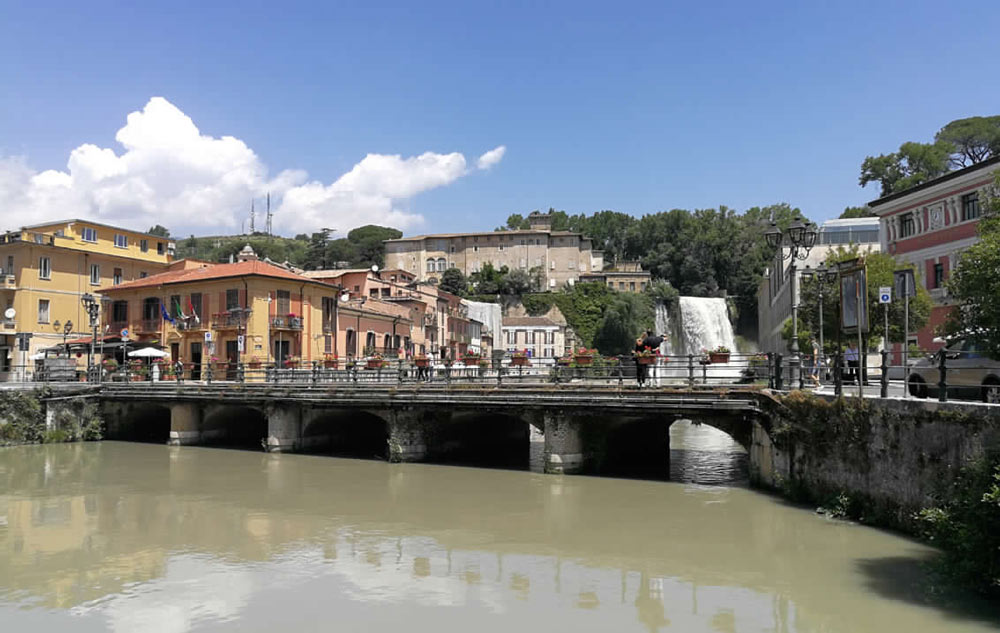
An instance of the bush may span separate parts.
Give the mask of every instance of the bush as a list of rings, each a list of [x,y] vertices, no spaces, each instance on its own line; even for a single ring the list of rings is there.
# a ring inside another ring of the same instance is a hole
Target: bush
[[[939,566],[940,571],[951,579],[978,591],[996,596],[1000,595],[1000,532],[997,528],[1000,524],[1000,456],[993,456],[968,463],[942,494],[949,501],[943,505],[923,509],[917,514],[925,536],[944,551]]]
[[[38,392],[30,392],[14,390],[0,392],[0,444],[23,443],[36,443],[41,441],[45,428],[45,418]]]

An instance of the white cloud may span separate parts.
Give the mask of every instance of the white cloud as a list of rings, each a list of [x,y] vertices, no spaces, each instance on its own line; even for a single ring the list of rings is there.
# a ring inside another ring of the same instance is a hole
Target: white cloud
[[[158,223],[171,228],[175,235],[211,231],[239,231],[251,198],[271,192],[275,230],[288,233],[313,231],[325,226],[335,227],[340,235],[362,224],[377,223],[406,230],[422,223],[424,218],[407,210],[407,200],[422,192],[448,185],[468,173],[465,157],[459,153],[440,154],[429,152],[413,157],[370,154],[329,185],[309,178],[305,171],[289,169],[270,177],[266,165],[243,141],[231,136],[214,137],[202,134],[190,117],[164,98],[154,96],[141,111],[132,112],[115,137],[124,152],[87,143],[71,151],[65,171],[51,170],[35,172],[22,157],[0,157],[0,206],[9,222],[21,225],[71,217],[82,217],[142,229]],[[505,148],[501,146],[482,155],[476,163],[481,170],[501,160]],[[16,228],[12,223],[0,229]]]
[[[489,169],[501,161],[506,151],[506,145],[501,145],[482,154],[477,161],[477,168],[484,170]]]

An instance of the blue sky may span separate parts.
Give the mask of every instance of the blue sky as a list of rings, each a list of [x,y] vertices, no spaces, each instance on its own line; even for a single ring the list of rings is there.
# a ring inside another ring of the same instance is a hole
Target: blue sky
[[[319,224],[345,229],[366,219],[400,221],[409,233],[482,229],[501,224],[508,214],[551,206],[575,213],[612,209],[639,215],[672,208],[745,207],[788,201],[817,221],[834,217],[845,207],[877,198],[877,189],[857,186],[859,166],[865,155],[893,151],[905,140],[929,140],[942,125],[956,118],[1000,113],[1000,82],[996,81],[1000,18],[995,2],[741,2],[702,3],[256,3],[135,3],[133,7],[101,3],[0,3],[4,33],[0,45],[0,200],[26,218],[90,215],[140,226],[153,218],[181,233],[225,230],[241,223],[249,197],[264,190],[293,191],[276,220],[284,233]],[[146,130],[126,168],[116,159],[128,151],[114,139],[129,113],[142,111],[158,95],[172,105],[146,117],[147,128],[163,125],[164,133]],[[248,167],[239,147],[170,143],[184,114],[205,138],[235,137],[258,162]],[[70,153],[86,143],[97,146],[76,173],[66,166]],[[507,152],[489,169],[476,169],[477,156],[502,145]],[[24,185],[46,169],[64,172],[41,177],[45,187]],[[234,166],[213,171],[216,151]],[[184,186],[185,179],[201,183],[197,196]],[[405,159],[433,152],[420,166]],[[369,154],[402,159],[363,160]],[[20,221],[9,215],[0,230]]]

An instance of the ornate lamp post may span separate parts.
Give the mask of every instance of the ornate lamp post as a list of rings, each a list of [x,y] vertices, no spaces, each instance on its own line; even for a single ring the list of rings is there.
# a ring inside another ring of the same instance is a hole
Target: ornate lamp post
[[[774,249],[778,249],[781,261],[789,260],[789,273],[791,313],[793,334],[790,349],[792,366],[800,366],[801,360],[798,339],[798,326],[797,321],[798,301],[796,285],[797,276],[796,271],[796,261],[806,259],[810,250],[814,246],[818,233],[814,224],[805,224],[801,218],[796,218],[783,232],[773,221],[770,229],[764,233],[767,245]],[[794,381],[794,369],[790,377]],[[783,251],[788,247],[788,255]]]
[[[819,307],[819,341],[820,355],[821,359],[825,358],[824,335],[824,296],[825,286],[836,282],[838,274],[836,267],[832,267],[828,268],[823,266],[813,270],[807,265],[801,274],[806,279],[815,277],[817,284]]]
[[[88,380],[91,379],[93,371],[93,358],[94,356],[99,322],[100,300],[89,293],[85,293],[81,298],[81,302],[88,315],[89,322],[92,332],[92,336],[90,348],[88,352],[88,357],[87,372]]]
[[[70,332],[72,332],[73,324],[71,320],[67,320],[67,321],[63,326],[63,345],[68,357],[69,357],[69,351],[66,345],[66,339]],[[58,320],[56,324],[58,327]]]

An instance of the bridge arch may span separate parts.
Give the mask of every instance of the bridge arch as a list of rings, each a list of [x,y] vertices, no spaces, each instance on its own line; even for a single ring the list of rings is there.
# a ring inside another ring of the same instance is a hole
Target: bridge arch
[[[152,402],[147,403],[134,403],[122,404],[110,409],[105,408],[106,429],[105,434],[106,439],[111,440],[156,443],[167,444],[170,435],[171,425],[171,409],[169,405]]]
[[[433,426],[429,451],[430,459],[437,462],[486,467],[523,469],[529,467],[530,455],[531,421],[505,408],[485,408],[481,409],[462,409],[452,410],[449,415],[438,417]]]
[[[362,409],[339,408],[337,409],[316,409],[304,412],[302,423],[301,451],[306,452],[367,459],[388,459],[389,422],[383,413]]]
[[[261,450],[263,441],[268,435],[268,417],[264,410],[251,405],[220,404],[207,406],[203,411],[201,427],[201,442],[208,445]]]

